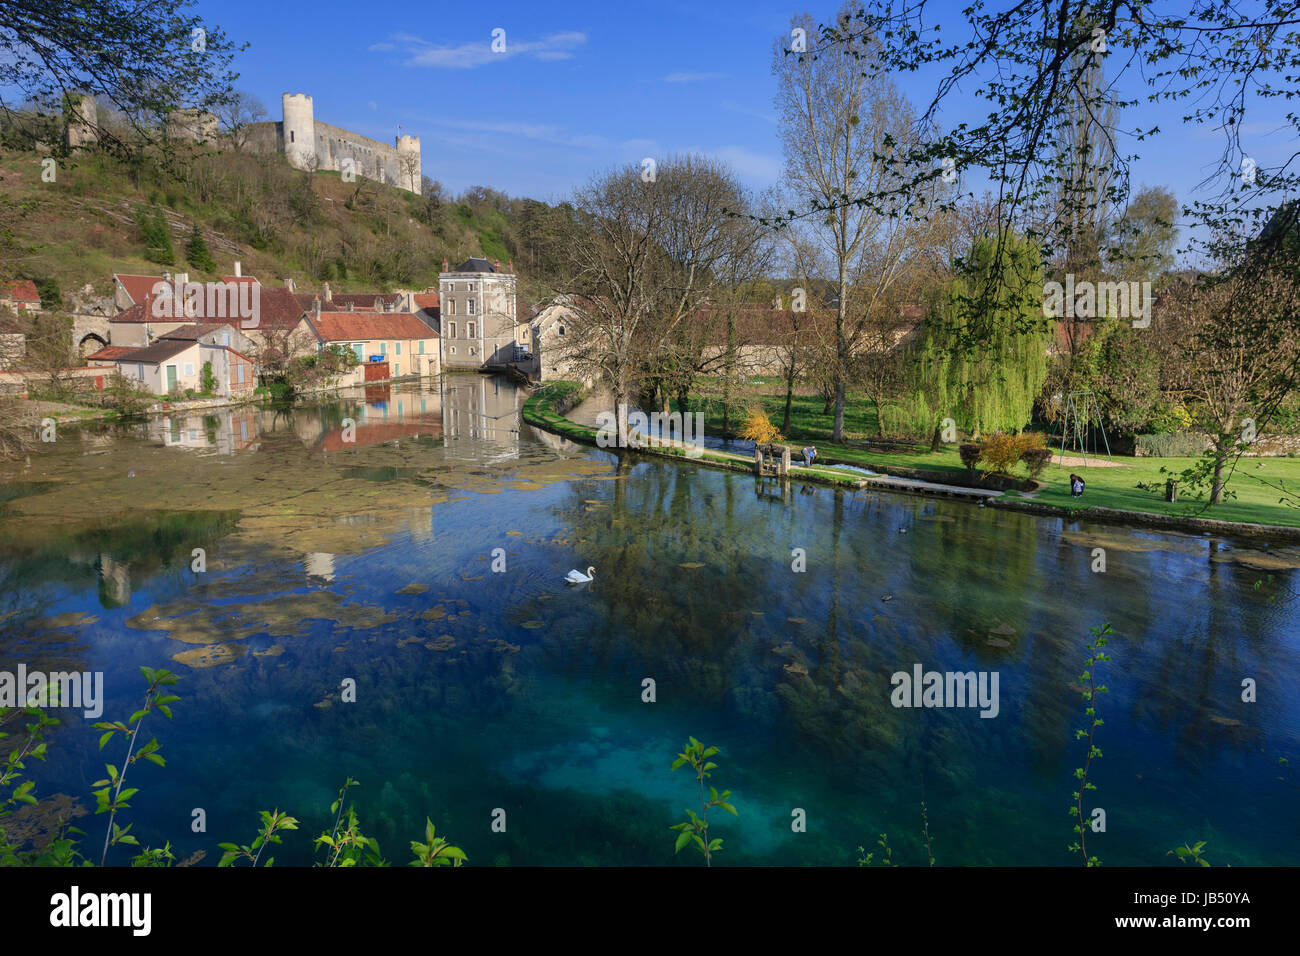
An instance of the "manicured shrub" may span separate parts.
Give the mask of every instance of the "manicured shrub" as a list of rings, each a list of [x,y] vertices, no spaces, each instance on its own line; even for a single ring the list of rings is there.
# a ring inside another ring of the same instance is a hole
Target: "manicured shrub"
[[[980,445],[971,443],[966,443],[959,446],[959,453],[962,463],[971,471],[975,471],[979,461],[982,450]]]
[[[1020,459],[1024,464],[1028,473],[1031,478],[1038,478],[1052,457],[1052,450],[1044,447],[1026,449],[1021,454]]]
[[[985,436],[981,450],[979,460],[990,473],[1008,474],[1019,460],[1022,450],[1020,436],[1006,433],[996,432]]]
[[[1187,432],[1141,435],[1135,435],[1135,450],[1137,457],[1199,457],[1208,446],[1208,442],[1203,435]]]

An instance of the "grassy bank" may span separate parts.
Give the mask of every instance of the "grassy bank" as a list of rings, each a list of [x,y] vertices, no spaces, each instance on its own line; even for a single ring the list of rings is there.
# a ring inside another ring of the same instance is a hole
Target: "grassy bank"
[[[1300,509],[1286,504],[1278,485],[1300,495],[1300,459],[1287,457],[1242,459],[1227,488],[1236,496],[1213,508],[1188,496],[1183,488],[1180,502],[1164,502],[1165,469],[1177,473],[1195,464],[1197,459],[1116,457],[1089,460],[1091,465],[1059,465],[1055,456],[1038,480],[1045,486],[1033,493],[1006,492],[1009,499],[1031,501],[1067,514],[1095,507],[1182,519],[1201,518],[1224,522],[1300,528]],[[816,443],[821,463],[854,465],[888,473],[946,483],[990,487],[979,474],[973,477],[961,462],[955,445],[944,445],[934,454],[925,449],[890,451],[828,442],[834,417],[822,414],[823,400],[819,395],[797,395],[792,406],[791,426],[784,438],[790,444]],[[574,423],[563,416],[581,399],[581,388],[574,383],[553,383],[538,393],[525,407],[525,420],[579,441],[594,445],[596,429]],[[863,438],[875,435],[874,413],[868,403],[855,395],[846,409],[846,435]],[[699,411],[705,412],[705,434],[722,434],[722,415],[707,384]],[[784,409],[784,394],[746,394],[747,403],[760,404],[779,425]],[[1078,472],[1086,481],[1085,496],[1076,500],[1069,495],[1069,474]],[[823,469],[796,469],[795,475],[812,477],[811,473],[827,474]],[[853,484],[831,471],[827,479],[843,484]],[[527,417],[531,405],[536,422]]]

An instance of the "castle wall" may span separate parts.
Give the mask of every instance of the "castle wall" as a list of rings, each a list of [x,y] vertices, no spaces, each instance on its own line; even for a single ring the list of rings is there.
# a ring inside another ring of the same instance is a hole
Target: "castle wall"
[[[342,171],[344,159],[353,159],[356,174],[393,186],[399,185],[400,173],[396,148],[330,124],[315,122],[316,155],[320,164],[319,169]]]

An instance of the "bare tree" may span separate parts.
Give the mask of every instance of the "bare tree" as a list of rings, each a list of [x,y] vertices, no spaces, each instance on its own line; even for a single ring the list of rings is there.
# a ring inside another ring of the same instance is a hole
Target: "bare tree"
[[[779,88],[777,102],[786,166],[786,189],[804,209],[790,211],[818,248],[815,268],[835,284],[833,391],[835,415],[831,441],[841,442],[851,358],[868,318],[882,308],[891,289],[906,273],[926,227],[923,210],[931,198],[921,193],[909,200],[890,193],[905,181],[903,155],[915,139],[917,125],[911,107],[896,86],[886,78],[868,79],[860,64],[834,50],[820,50],[815,22],[806,15],[792,19],[792,28],[805,30],[808,48],[803,52],[787,48],[788,36],[777,41],[773,69]],[[845,198],[866,192],[879,200],[850,205]],[[846,5],[838,16],[846,24],[853,9]]]
[[[638,385],[661,372],[683,323],[703,306],[716,303],[750,277],[762,232],[746,215],[749,200],[725,165],[699,156],[668,157],[654,167],[632,164],[597,176],[574,197],[585,228],[577,231],[570,246],[571,289],[567,289],[576,315],[563,347],[564,358],[585,378],[599,379],[610,386],[621,431],[626,427],[626,407]]]
[[[229,98],[218,105],[214,111],[223,132],[228,136],[234,151],[242,151],[247,144],[250,126],[264,120],[267,115],[267,110],[260,100],[247,91],[232,91]]]
[[[1162,304],[1177,354],[1173,363],[1175,382],[1197,425],[1206,431],[1214,445],[1199,466],[1182,473],[1193,485],[1209,485],[1210,505],[1221,503],[1230,472],[1229,466],[1266,426],[1270,415],[1290,391],[1300,369],[1300,344],[1280,322],[1272,325],[1273,333],[1262,337],[1257,326],[1240,320],[1242,315],[1294,314],[1300,307],[1300,287],[1289,276],[1271,270],[1263,273],[1248,269],[1200,277],[1198,281],[1181,281],[1168,291]]]

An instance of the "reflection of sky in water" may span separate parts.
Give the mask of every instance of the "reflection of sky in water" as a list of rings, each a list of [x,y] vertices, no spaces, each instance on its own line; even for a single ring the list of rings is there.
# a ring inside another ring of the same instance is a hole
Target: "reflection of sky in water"
[[[137,767],[136,827],[150,843],[169,839],[183,852],[252,835],[258,808],[285,807],[306,821],[305,834],[278,852],[280,863],[307,862],[308,835],[322,829],[333,791],[351,774],[364,825],[397,863],[427,815],[477,863],[671,863],[673,823],[692,802],[692,779],[669,766],[688,733],[723,748],[713,783],[732,790],[741,815],[716,822],[731,863],[847,863],[885,831],[900,863],[921,863],[921,787],[940,864],[1066,864],[1083,702],[1075,686],[1090,625],[1114,622],[1094,779],[1109,828],[1088,843],[1107,865],[1169,863],[1168,848],[1202,839],[1214,864],[1294,863],[1300,838],[1293,791],[1278,781],[1277,757],[1300,758],[1300,613],[1285,589],[1299,587],[1294,549],[1246,556],[1223,540],[1069,525],[949,502],[873,493],[758,494],[753,478],[655,461],[620,467],[615,457],[521,431],[509,385],[467,375],[440,390],[403,389],[254,418],[254,443],[179,449],[148,435],[110,438],[59,461],[92,500],[138,468],[150,491],[127,507],[177,509],[141,530],[142,510],[95,536],[48,522],[0,545],[8,629],[0,662],[54,660],[107,672],[107,717],[134,710],[139,664],[157,665],[199,646],[125,623],[169,615],[182,638],[231,642],[233,661],[203,668],[170,663],[183,677],[175,721],[155,723],[168,768]],[[928,670],[998,670],[1001,714],[986,721],[974,710],[897,710],[889,706],[890,674],[919,662]],[[38,790],[84,796],[110,754],[78,717],[57,735]],[[239,483],[239,514],[195,513],[192,495],[220,496]],[[76,611],[95,617],[77,630],[33,626],[32,620]],[[210,574],[201,581],[187,570],[193,540],[207,547]],[[358,422],[358,448],[333,444],[346,417]],[[189,832],[190,811],[206,808],[210,843]],[[565,571],[595,565],[592,585],[566,587]],[[357,704],[337,703],[342,679],[357,681]],[[1239,701],[1245,677],[1258,681],[1259,704]],[[490,833],[490,812],[507,809],[507,834]],[[1090,572],[1093,547],[1107,548],[1107,572]],[[808,833],[790,833],[792,809],[807,811]],[[807,572],[791,572],[793,548],[805,549]],[[656,680],[656,703],[641,702],[644,678]],[[505,550],[506,573],[492,573],[493,548]],[[19,502],[34,507],[51,491],[43,485]]]

